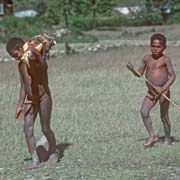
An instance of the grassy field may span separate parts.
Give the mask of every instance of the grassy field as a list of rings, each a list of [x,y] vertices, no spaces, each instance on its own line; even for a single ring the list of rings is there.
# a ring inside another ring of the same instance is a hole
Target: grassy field
[[[172,25],[156,26],[151,26],[133,27],[115,27],[111,28],[107,27],[96,29],[84,32],[85,33],[90,34],[97,37],[98,40],[106,39],[104,40],[110,39],[114,40],[121,39],[128,39],[137,40],[135,39],[142,40],[147,40],[153,34],[151,33],[159,32],[163,33],[166,35],[167,39],[171,41],[175,41],[180,40],[180,24],[176,24]]]
[[[149,52],[149,47],[120,47],[122,48],[96,54],[63,56],[49,61],[49,80],[52,92],[53,100],[52,127],[56,135],[58,145],[61,149],[62,153],[62,157],[60,161],[56,166],[48,167],[44,167],[30,171],[23,171],[19,169],[24,165],[30,163],[23,131],[23,121],[15,121],[14,114],[17,102],[19,90],[19,79],[16,62],[1,63],[0,66],[0,135],[0,179],[5,180],[111,180],[176,180],[180,179],[180,143],[178,142],[180,125],[180,112],[171,106],[170,111],[170,117],[172,124],[172,135],[176,140],[171,147],[164,146],[160,140],[153,148],[144,150],[143,144],[148,136],[143,124],[139,111],[143,99],[146,92],[146,88],[143,80],[137,79],[126,69],[126,64],[129,60],[137,67],[145,52]],[[171,57],[177,76],[176,80],[172,87],[172,98],[180,105],[180,90],[179,86],[180,82],[180,77],[179,48],[170,47],[165,51]],[[161,137],[164,135],[159,115],[159,107],[157,105],[152,112],[153,125],[158,136]],[[35,131],[36,139],[40,138],[41,134],[39,119],[37,119]]]

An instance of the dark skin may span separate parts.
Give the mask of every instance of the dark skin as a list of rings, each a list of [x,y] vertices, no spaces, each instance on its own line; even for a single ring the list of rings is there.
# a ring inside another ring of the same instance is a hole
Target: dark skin
[[[39,161],[36,150],[36,144],[34,134],[34,123],[38,113],[39,113],[42,130],[43,133],[46,137],[49,143],[49,156],[54,155],[56,151],[56,142],[54,134],[50,126],[50,120],[52,108],[52,101],[50,91],[48,85],[48,80],[47,69],[48,67],[45,61],[39,51],[32,47],[30,47],[33,56],[33,60],[29,60],[29,68],[26,62],[21,62],[20,60],[18,67],[20,76],[20,80],[21,84],[19,100],[18,105],[15,116],[18,119],[21,113],[24,112],[24,130],[29,151],[32,156],[33,165],[39,164]],[[12,57],[19,61],[24,53],[23,48],[19,48],[11,53]]]
[[[151,44],[151,54],[147,55],[143,58],[142,62],[138,70],[137,70],[142,76],[145,72],[145,75],[146,79],[153,84],[153,86],[147,83],[146,84],[148,88],[148,90],[147,94],[144,99],[141,109],[141,113],[144,124],[148,132],[149,136],[148,140],[144,143],[144,146],[147,147],[151,145],[156,142],[158,140],[154,132],[151,119],[149,114],[151,109],[152,109],[157,102],[158,100],[160,103],[160,110],[161,120],[163,124],[165,136],[165,144],[171,144],[170,131],[171,133],[171,126],[168,113],[169,111],[169,101],[163,98],[162,93],[166,95],[166,96],[170,98],[170,87],[174,81],[176,76],[171,61],[167,56],[162,53],[165,49],[165,45],[162,44],[159,39],[154,39]],[[136,72],[132,64],[128,62],[127,67],[135,76],[140,77]]]

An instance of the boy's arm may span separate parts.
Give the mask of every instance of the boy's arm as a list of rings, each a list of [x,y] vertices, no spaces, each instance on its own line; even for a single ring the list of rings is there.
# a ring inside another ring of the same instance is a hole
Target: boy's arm
[[[166,65],[168,73],[168,80],[162,88],[162,92],[166,91],[173,83],[176,77],[174,69],[170,59],[167,57],[166,60]]]
[[[23,81],[20,73],[20,92],[19,96],[18,107],[23,107],[23,106],[25,99],[26,95]]]
[[[38,50],[33,47],[30,46],[29,48],[33,55],[34,57],[35,55],[35,58],[42,64],[40,65],[45,65],[45,61],[43,56]]]
[[[28,100],[29,100],[33,101],[33,97],[31,83],[32,85],[32,79],[30,75],[29,74],[28,70],[27,63],[22,62],[19,66],[19,69],[22,80],[24,91],[28,98]]]
[[[26,95],[24,87],[24,85],[20,71],[19,66],[18,66],[20,77],[20,91],[18,103],[15,114],[15,118],[17,119],[21,118],[21,116],[23,112],[23,106],[25,99]]]
[[[146,68],[146,64],[145,59],[144,57],[143,59],[140,66],[137,71],[135,70],[133,66],[130,62],[127,64],[127,68],[137,77],[141,77],[140,76],[139,74],[143,75]]]

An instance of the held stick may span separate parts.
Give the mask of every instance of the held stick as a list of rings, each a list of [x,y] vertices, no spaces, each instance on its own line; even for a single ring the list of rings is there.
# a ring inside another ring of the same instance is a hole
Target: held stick
[[[180,107],[176,104],[169,98],[164,94],[162,93],[161,95],[173,105],[176,109],[180,110]],[[137,71],[135,69],[134,71],[142,78],[150,85],[154,88],[155,88],[153,84],[141,74]]]
[[[23,103],[26,104],[32,104],[32,101],[28,100],[27,100]]]

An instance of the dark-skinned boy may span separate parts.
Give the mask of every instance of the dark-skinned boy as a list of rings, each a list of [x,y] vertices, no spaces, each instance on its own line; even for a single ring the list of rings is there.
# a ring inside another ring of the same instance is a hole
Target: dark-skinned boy
[[[18,61],[18,68],[20,76],[20,83],[21,83],[19,99],[18,104],[16,111],[16,118],[18,119],[21,113],[24,112],[24,130],[28,148],[32,158],[32,164],[25,168],[30,169],[36,167],[40,164],[39,158],[37,154],[36,147],[36,143],[34,133],[34,126],[35,120],[39,112],[40,121],[43,133],[46,137],[48,141],[49,145],[49,157],[48,162],[52,163],[57,162],[58,158],[56,151],[56,142],[54,133],[50,126],[50,122],[52,107],[52,100],[50,90],[48,84],[48,76],[47,71],[48,67],[46,62],[43,56],[43,46],[41,51],[37,50],[36,48],[31,45],[26,43],[20,38],[12,38],[7,42],[6,49],[10,55]]]
[[[170,87],[173,83],[175,79],[175,73],[170,58],[163,53],[166,47],[166,37],[162,34],[158,33],[151,35],[151,54],[149,54],[145,55],[138,70],[136,71],[131,63],[127,63],[127,68],[137,77],[139,77],[145,73],[146,80],[147,79],[150,83],[146,82],[147,88],[148,86],[148,91],[144,99],[141,109],[141,113],[142,117],[145,127],[148,132],[149,136],[148,140],[144,143],[144,148],[149,147],[151,146],[158,141],[158,139],[154,132],[151,119],[150,116],[150,111],[159,100],[160,106],[160,110],[161,120],[163,124],[165,139],[164,143],[168,145],[171,145],[171,126],[169,118],[169,104],[170,102],[162,96],[162,94],[166,95],[169,99],[170,97]]]

